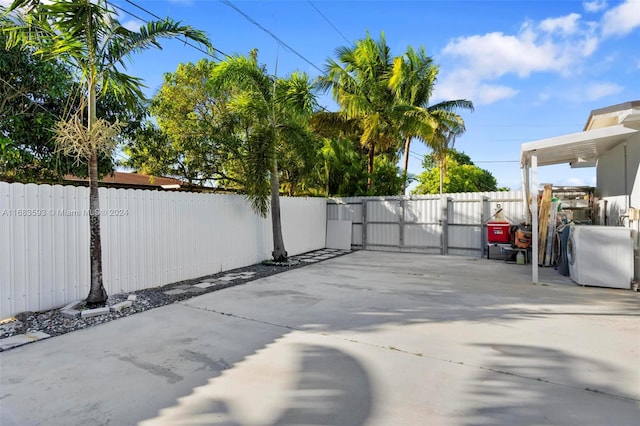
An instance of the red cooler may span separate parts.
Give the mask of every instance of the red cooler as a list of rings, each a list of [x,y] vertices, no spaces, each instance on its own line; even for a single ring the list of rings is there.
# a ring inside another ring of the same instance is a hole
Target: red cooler
[[[510,236],[510,222],[487,222],[488,230],[488,243],[508,243],[511,241]]]

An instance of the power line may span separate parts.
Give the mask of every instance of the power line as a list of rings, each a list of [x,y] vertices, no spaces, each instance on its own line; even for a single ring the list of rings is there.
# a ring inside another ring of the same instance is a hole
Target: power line
[[[247,20],[269,35],[289,51],[294,54],[321,73],[325,72],[309,60],[290,46],[268,29],[262,25],[239,8],[230,1],[228,0],[218,0],[222,3],[233,9]]]
[[[309,0],[307,0],[310,5],[315,9],[334,30],[348,43],[351,43],[344,35],[317,7]]]
[[[128,3],[148,14],[159,20],[164,20],[160,16],[130,0],[124,0]],[[185,44],[215,59],[215,56],[211,55],[211,53],[189,42],[185,36],[183,41]],[[132,16],[140,20],[145,23],[148,23],[148,21],[112,3],[111,4],[115,7]],[[231,56],[222,51],[214,47],[212,47],[213,50],[223,55],[224,56],[229,57]]]

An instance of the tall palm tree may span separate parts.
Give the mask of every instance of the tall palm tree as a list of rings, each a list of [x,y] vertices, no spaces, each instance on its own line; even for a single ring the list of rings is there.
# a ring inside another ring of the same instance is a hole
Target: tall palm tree
[[[403,184],[402,192],[405,193],[406,189],[408,162],[411,140],[415,138],[428,145],[436,154],[437,158],[444,158],[446,147],[453,136],[464,132],[464,120],[453,111],[460,109],[474,110],[472,102],[464,99],[445,101],[433,105],[429,104],[435,85],[439,68],[433,63],[433,59],[426,55],[424,47],[417,51],[411,45],[402,57],[394,58],[393,71],[388,79],[389,86],[397,97],[396,102],[405,106],[402,119],[401,129],[404,139]]]
[[[228,108],[237,114],[233,119],[237,123],[236,132],[245,143],[245,159],[244,182],[245,190],[254,210],[265,218],[270,208],[274,242],[272,255],[275,262],[287,261],[287,254],[284,244],[280,216],[278,152],[283,146],[292,147],[303,144],[314,136],[310,135],[308,123],[312,113],[317,105],[311,81],[305,73],[294,73],[287,78],[276,78],[267,74],[266,70],[258,65],[255,52],[249,57],[237,56],[226,59],[216,64],[211,73],[211,82],[215,87],[224,88],[228,94]]]
[[[358,121],[361,130],[360,143],[368,150],[368,190],[372,189],[372,179],[376,150],[385,150],[397,143],[398,129],[396,125],[397,112],[393,93],[387,82],[393,67],[391,53],[383,33],[378,41],[373,40],[368,33],[364,39],[356,41],[352,47],[340,47],[335,51],[339,61],[329,59],[326,66],[326,76],[319,78],[319,88],[326,90],[331,88],[333,96],[341,109],[332,120],[345,122]]]
[[[45,4],[37,0],[15,0],[8,8],[6,13],[17,12],[11,15],[15,24],[2,29],[8,34],[8,46],[23,45],[33,47],[36,54],[60,59],[76,70],[85,89],[87,116],[86,126],[76,118],[74,128],[79,130],[74,137],[59,139],[76,141],[80,139],[83,143],[72,146],[78,156],[88,161],[90,189],[90,243],[91,287],[86,303],[95,306],[105,305],[107,295],[102,282],[102,265],[98,185],[98,156],[113,146],[113,137],[118,129],[106,126],[104,120],[97,119],[96,100],[99,89],[103,93],[112,92],[130,106],[143,97],[141,79],[125,74],[125,61],[133,54],[152,47],[161,48],[158,39],[185,36],[210,48],[209,42],[204,33],[168,19],[150,22],[135,32],[126,29],[117,21],[115,11],[109,7],[106,0],[76,0],[58,1]],[[100,133],[108,133],[110,137],[102,138],[98,137]],[[61,125],[58,130],[65,133],[65,126]]]

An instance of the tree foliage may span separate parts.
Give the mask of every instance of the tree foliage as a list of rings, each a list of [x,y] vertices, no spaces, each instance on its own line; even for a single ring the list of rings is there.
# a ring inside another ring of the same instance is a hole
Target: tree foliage
[[[368,159],[368,189],[373,190],[373,174],[375,167],[375,155],[380,152],[385,152],[390,149],[397,150],[400,138],[398,118],[402,107],[398,105],[388,82],[393,66],[393,58],[383,33],[376,42],[368,33],[365,38],[357,41],[350,47],[339,47],[336,51],[337,60],[329,59],[326,66],[326,76],[320,77],[320,88],[331,89],[334,98],[340,106],[340,112],[324,116],[330,125],[359,126],[359,138],[361,145],[367,149]]]
[[[175,72],[165,74],[163,85],[152,100],[150,111],[157,121],[157,127],[150,122],[145,125],[127,147],[126,151],[129,155],[126,165],[147,173],[172,176],[184,179],[193,184],[203,185],[215,181],[223,181],[229,184],[238,182],[237,167],[233,160],[239,156],[240,142],[234,134],[234,118],[228,108],[227,101],[229,94],[225,90],[210,83],[210,76],[215,64],[211,61],[204,59],[196,63],[180,64]]]
[[[225,94],[225,109],[229,114],[221,118],[229,123],[223,127],[232,133],[223,137],[226,141],[227,137],[235,137],[240,143],[240,155],[244,190],[255,211],[263,215],[271,210],[274,244],[273,257],[275,261],[283,261],[287,259],[287,253],[284,247],[280,217],[280,170],[278,164],[281,157],[294,151],[300,152],[299,158],[304,160],[305,156],[302,150],[309,150],[308,146],[313,142],[314,136],[310,133],[309,120],[316,106],[316,99],[310,79],[306,74],[296,72],[285,78],[276,78],[268,75],[264,67],[259,67],[255,54],[250,57],[231,57],[214,65],[211,71],[209,83],[217,92]]]
[[[404,141],[403,181],[407,180],[408,158],[412,139],[415,138],[424,143],[432,149],[440,159],[454,137],[461,134],[465,131],[464,120],[455,111],[459,109],[473,110],[473,105],[470,101],[463,99],[442,101],[430,106],[431,97],[435,86],[439,68],[426,53],[423,46],[419,51],[409,46],[403,56],[394,58],[393,70],[389,79],[389,85],[393,90],[398,102],[404,106],[404,110],[400,118],[400,128]],[[403,184],[403,194],[405,189],[405,184]]]
[[[446,155],[445,160],[446,167],[442,184],[444,193],[471,192],[480,192],[495,191],[499,190],[497,186],[497,181],[490,172],[475,165],[467,154],[458,151],[454,149],[450,149]],[[412,192],[414,194],[436,194],[440,192],[440,176],[438,156],[434,153],[426,156],[422,165],[426,170],[417,177],[419,184]]]
[[[333,138],[324,138],[319,160],[316,166],[317,184],[321,195],[332,196],[388,195],[396,195],[400,193],[402,181],[397,165],[397,157],[394,153],[380,154],[376,155],[371,189],[367,188],[369,175],[367,168],[368,153],[355,141],[344,138],[335,137]]]
[[[97,90],[101,90],[103,94],[110,93],[129,106],[135,105],[143,98],[141,80],[125,73],[126,61],[133,54],[151,47],[160,47],[158,39],[181,35],[210,46],[205,34],[168,19],[148,23],[136,32],[123,27],[116,18],[116,13],[105,0],[76,0],[45,3],[38,0],[14,0],[7,10],[8,13],[20,8],[19,13],[11,14],[11,22],[1,28],[7,39],[7,47],[20,47],[29,49],[46,60],[60,61],[68,66],[76,75],[82,88],[82,98],[76,117],[58,126],[64,149],[77,148],[75,139],[64,135],[74,133],[88,144],[87,149],[75,150],[76,157],[88,160],[90,227],[90,257],[91,279],[90,291],[86,300],[89,305],[104,305],[107,295],[102,282],[102,261],[98,185],[98,168],[99,154],[117,135],[113,132],[100,132],[95,129],[113,129],[112,125],[97,115]]]
[[[73,156],[65,155],[56,148],[54,129],[58,121],[77,115],[80,108],[81,89],[72,72],[61,62],[54,60],[44,60],[41,55],[33,54],[34,49],[17,47],[6,48],[6,35],[0,31],[0,178],[6,181],[33,182],[60,182],[66,174],[84,177],[88,174],[87,161],[79,161]],[[130,109],[109,92],[97,99],[98,115],[111,124],[118,120],[124,125],[120,137],[129,138],[140,125],[142,119],[146,114],[145,108],[139,102]],[[110,155],[99,156],[98,170],[100,176],[114,171],[114,162]]]

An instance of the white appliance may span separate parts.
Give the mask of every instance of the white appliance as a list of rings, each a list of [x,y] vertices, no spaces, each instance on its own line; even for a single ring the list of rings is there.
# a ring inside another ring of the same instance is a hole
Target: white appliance
[[[585,286],[593,286],[629,289],[633,278],[633,246],[630,229],[624,227],[577,225],[571,227],[567,248],[567,254],[570,276],[575,283]]]

